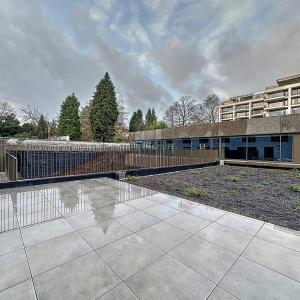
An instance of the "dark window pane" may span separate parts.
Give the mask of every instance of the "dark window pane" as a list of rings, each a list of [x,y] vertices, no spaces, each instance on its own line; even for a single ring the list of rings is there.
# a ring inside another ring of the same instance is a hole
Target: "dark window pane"
[[[285,135],[281,137],[281,160],[284,161],[292,161],[292,156],[293,140],[293,136],[291,135]]]

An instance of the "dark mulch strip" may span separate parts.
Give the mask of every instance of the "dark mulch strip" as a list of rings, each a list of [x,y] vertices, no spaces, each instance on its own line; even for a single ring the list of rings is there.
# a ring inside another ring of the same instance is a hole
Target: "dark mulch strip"
[[[140,177],[135,184],[148,188],[184,198],[250,217],[293,229],[300,230],[300,211],[295,211],[295,205],[300,199],[300,192],[293,192],[290,187],[293,183],[300,185],[300,172],[298,171],[230,166],[221,167],[219,166],[205,168],[150,176]],[[191,187],[203,190],[206,195],[198,197],[189,197],[185,195],[187,187]]]

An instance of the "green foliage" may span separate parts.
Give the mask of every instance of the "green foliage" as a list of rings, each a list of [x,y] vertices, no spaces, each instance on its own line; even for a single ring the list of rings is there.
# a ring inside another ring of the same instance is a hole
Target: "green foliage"
[[[300,199],[299,199],[295,202],[294,207],[294,209],[295,211],[300,212]]]
[[[241,170],[239,173],[240,176],[245,176],[249,174],[247,170]]]
[[[125,179],[127,179],[127,181],[135,183],[139,180],[139,177],[137,176],[129,176]]]
[[[159,122],[152,125],[146,127],[145,130],[152,130],[159,129],[163,129],[168,127],[166,123],[163,121],[159,121]]]
[[[24,125],[23,123],[21,127],[20,134],[24,137],[32,137],[36,135],[36,129],[37,129],[35,124],[31,123],[24,123]]]
[[[5,137],[13,136],[20,132],[19,120],[17,119],[15,114],[14,113],[10,113],[0,117],[0,136]]]
[[[237,175],[233,175],[235,176],[231,176],[230,179],[229,177],[230,181],[234,182],[238,182],[240,179],[241,178]]]
[[[232,189],[230,193],[234,196],[239,197],[240,196],[240,192],[236,189],[233,189],[233,191]]]
[[[205,191],[203,189],[191,187],[188,187],[185,192],[185,195],[189,197],[193,197],[193,196],[197,197],[201,197],[205,195]]]
[[[106,72],[104,77],[99,83],[96,87],[96,91],[91,102],[90,113],[91,129],[92,127],[93,136],[95,140],[104,142],[108,142],[112,141],[115,131],[115,127],[118,117],[118,107],[114,85],[113,84],[108,73]]]
[[[291,183],[290,188],[293,192],[300,192],[300,185],[298,184],[292,184]]]
[[[40,139],[47,139],[48,137],[48,124],[42,113],[38,121],[36,132],[37,137]]]
[[[69,94],[64,101],[61,106],[59,119],[58,120],[58,130],[59,134],[65,136],[69,135],[71,140],[79,140],[80,138],[80,125],[79,108],[80,104],[73,92],[70,96]]]
[[[258,189],[266,187],[266,185],[260,183],[256,183],[249,186],[252,188],[257,189]]]
[[[139,109],[135,112],[134,112],[130,120],[129,127],[129,131],[131,132],[140,131],[144,130],[144,126],[143,115],[142,111]]]
[[[128,138],[124,136],[120,135],[115,135],[113,139],[113,142],[118,143],[124,143],[128,142]]]
[[[145,117],[145,127],[148,128],[152,126],[156,125],[157,121],[157,118],[155,110],[153,108],[152,110],[149,108]]]

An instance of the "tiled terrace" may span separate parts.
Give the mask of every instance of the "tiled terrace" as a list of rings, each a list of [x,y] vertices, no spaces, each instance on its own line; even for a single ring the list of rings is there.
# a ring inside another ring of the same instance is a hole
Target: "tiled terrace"
[[[211,300],[244,299],[291,299],[295,300],[300,298],[300,236],[296,233],[268,224],[182,199],[155,192],[126,183],[104,178],[97,179],[2,190],[0,197],[0,293],[0,299],[123,299],[207,299]]]

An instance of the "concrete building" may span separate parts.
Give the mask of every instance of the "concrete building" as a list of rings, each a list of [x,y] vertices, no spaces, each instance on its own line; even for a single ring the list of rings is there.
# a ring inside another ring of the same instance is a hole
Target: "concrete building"
[[[167,148],[200,149],[218,149],[221,158],[227,160],[236,160],[254,163],[255,162],[261,163],[282,164],[286,166],[300,167],[300,114],[292,114],[290,115],[285,115],[258,119],[254,118],[240,119],[230,122],[222,122],[214,124],[206,124],[194,126],[171,128],[130,133],[129,138],[130,143],[134,145],[147,148],[158,149],[162,147]]]
[[[241,119],[248,119],[275,116],[288,115],[298,113],[300,113],[300,74],[278,79],[276,79],[277,85],[266,87],[264,91],[233,97],[227,100],[223,101],[219,109],[219,118],[220,122],[225,121],[229,121]]]

